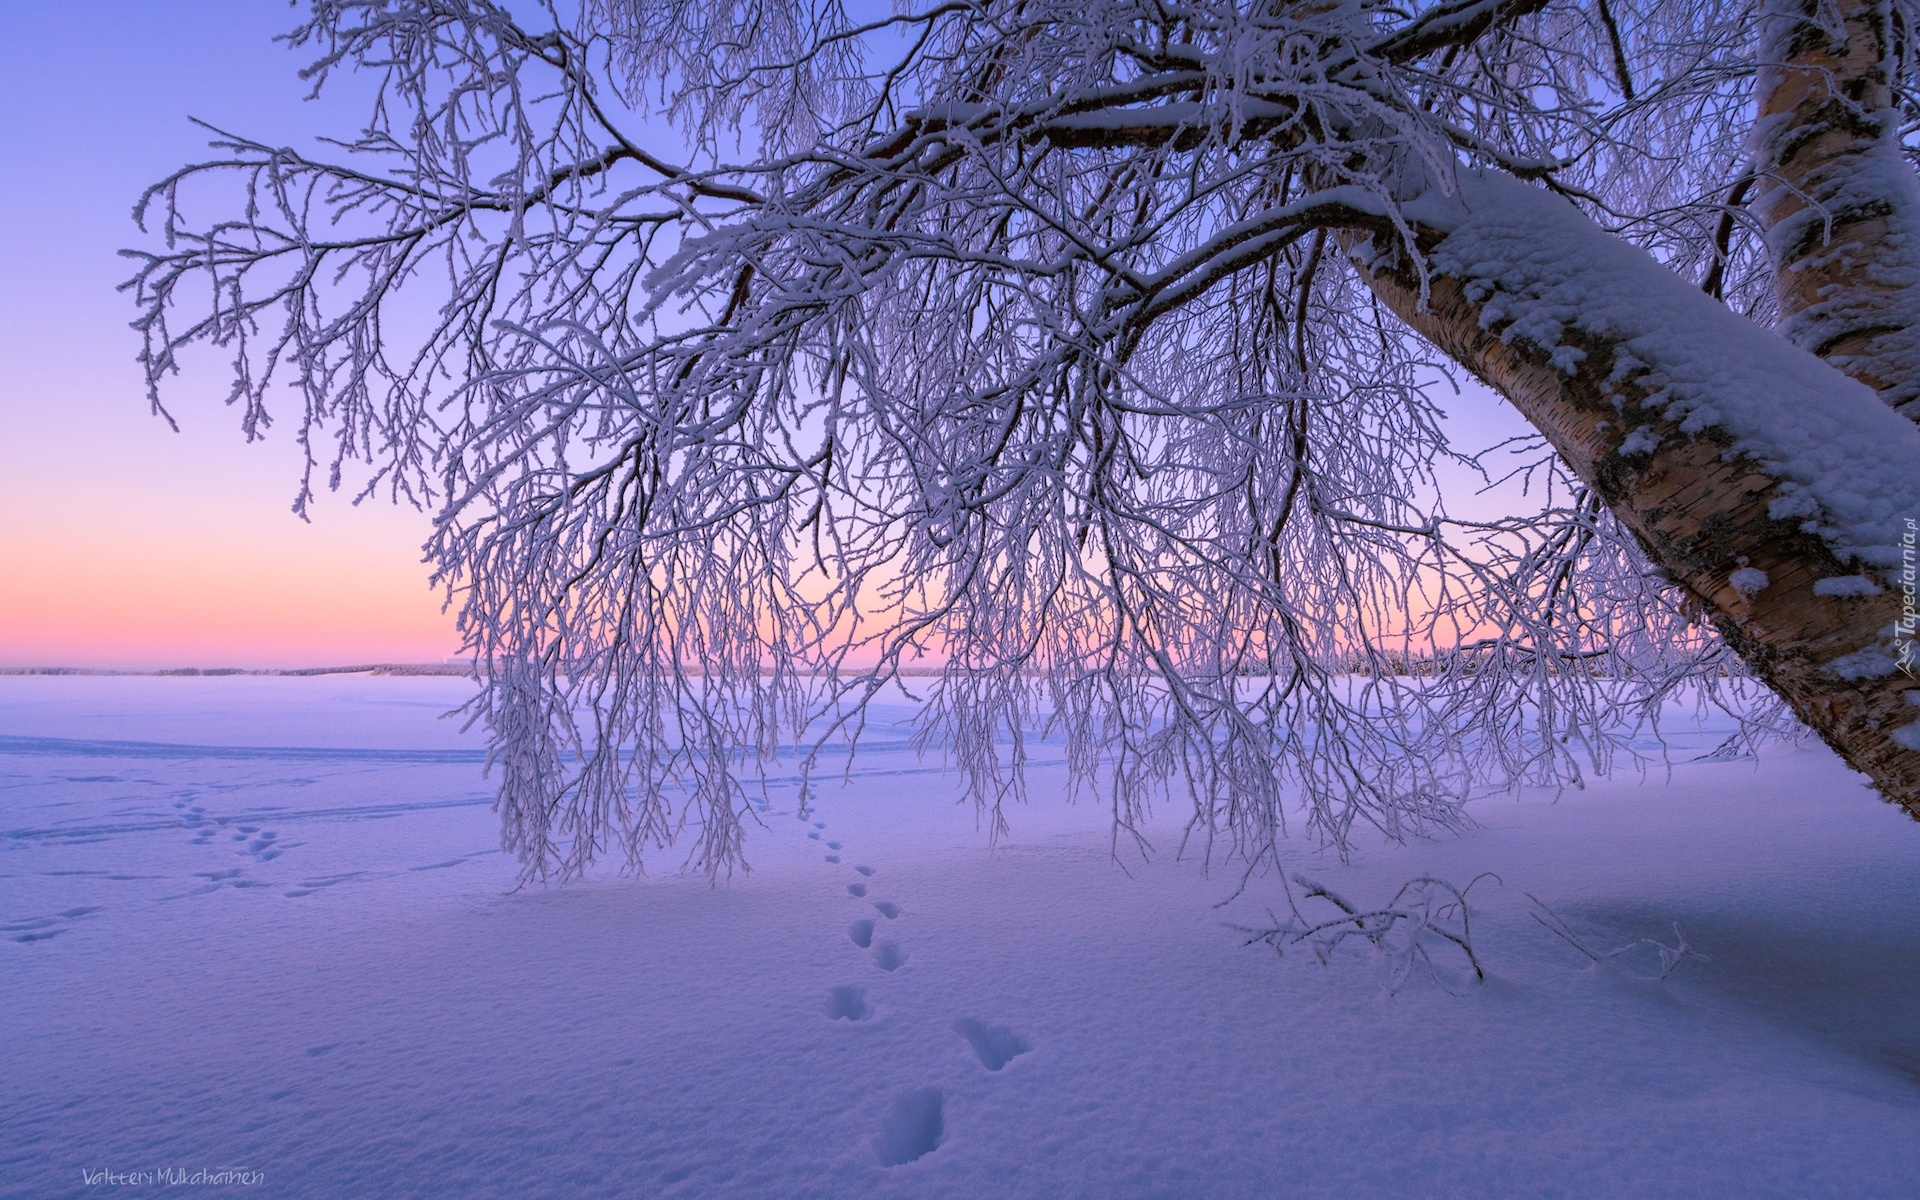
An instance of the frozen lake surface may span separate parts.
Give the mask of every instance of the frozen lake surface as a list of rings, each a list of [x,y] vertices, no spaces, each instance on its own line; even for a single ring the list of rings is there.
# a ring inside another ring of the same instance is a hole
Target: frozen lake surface
[[[1671,775],[1620,779],[1577,793],[1488,798],[1472,809],[1481,827],[1455,839],[1362,846],[1347,864],[1303,841],[1286,848],[1291,868],[1367,904],[1426,872],[1473,888],[1475,939],[1492,982],[1448,990],[1419,975],[1389,997],[1386,965],[1365,952],[1278,957],[1236,930],[1285,907],[1278,877],[1240,874],[1176,857],[1180,806],[1168,806],[1150,860],[1112,846],[1100,808],[1036,801],[994,853],[940,771],[883,734],[803,823],[786,786],[748,843],[754,871],[714,887],[656,855],[649,875],[514,892],[515,864],[499,852],[478,736],[439,718],[470,686],[451,679],[0,677],[0,1195],[33,1198],[170,1191],[165,1172],[248,1172],[217,1191],[276,1197],[1239,1197],[1913,1197],[1920,1171],[1920,831],[1821,748],[1773,748],[1758,763],[1686,761],[1720,740],[1712,729],[1684,741]],[[1700,954],[1660,984],[1651,951],[1599,969],[1535,920],[1530,892],[1601,950],[1681,929]],[[1059,793],[1058,766],[1040,766],[1035,795]]]

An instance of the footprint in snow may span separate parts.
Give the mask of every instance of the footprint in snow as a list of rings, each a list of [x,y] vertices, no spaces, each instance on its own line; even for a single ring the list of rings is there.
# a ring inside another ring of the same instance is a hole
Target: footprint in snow
[[[933,1088],[921,1088],[900,1095],[894,1100],[892,1110],[871,1143],[884,1167],[900,1166],[918,1159],[938,1148],[944,1133],[942,1092]]]
[[[869,948],[872,944],[874,929],[874,923],[870,918],[853,921],[849,928],[849,936],[855,945],[863,949]]]
[[[864,876],[870,877],[875,874],[875,869],[867,865],[856,865],[854,870]]]
[[[889,920],[897,918],[900,910],[897,905],[889,901],[874,901],[872,907]]]
[[[849,894],[855,897],[865,897],[867,893],[867,889],[866,885],[859,883],[847,884],[847,890]]]
[[[356,879],[366,873],[361,871],[353,871],[315,879],[301,880],[295,889],[289,891],[283,894],[290,899],[308,896],[321,889],[332,887],[340,883]]]
[[[813,831],[806,836],[811,840],[820,840],[821,834],[817,831]]]
[[[102,910],[102,906],[83,906],[65,910],[51,917],[38,917],[0,924],[0,934],[19,944],[29,944],[50,939],[65,931],[66,926],[62,923],[84,918]]]
[[[1014,1058],[1030,1050],[1031,1046],[1026,1040],[1004,1026],[991,1026],[970,1018],[964,1018],[955,1022],[953,1029],[969,1043],[982,1065],[990,1071],[999,1071]]]
[[[895,971],[907,961],[907,956],[897,944],[889,941],[876,943],[873,947],[873,956],[875,964],[879,969],[889,972]]]
[[[867,1020],[873,1013],[865,998],[865,989],[857,986],[846,985],[834,987],[829,994],[825,1011],[830,1020],[845,1020],[851,1022],[861,1022]]]
[[[492,850],[483,850],[440,862],[408,868],[412,872],[420,872],[445,869],[460,866],[477,858],[499,852]]]
[[[842,843],[838,841],[829,841],[827,844],[830,849],[838,851],[843,848]]]
[[[835,854],[830,854],[825,856],[825,861],[838,864],[841,860],[839,855]]]

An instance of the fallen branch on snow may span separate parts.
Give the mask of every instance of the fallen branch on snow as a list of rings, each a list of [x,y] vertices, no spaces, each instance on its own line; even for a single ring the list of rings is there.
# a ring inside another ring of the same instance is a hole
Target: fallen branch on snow
[[[1525,893],[1539,910],[1532,914],[1536,921],[1598,965],[1615,965],[1613,961],[1626,952],[1648,947],[1657,953],[1660,963],[1658,979],[1664,982],[1682,962],[1690,958],[1703,963],[1712,960],[1691,947],[1677,922],[1671,923],[1677,941],[1670,946],[1653,938],[1643,938],[1606,952],[1597,952],[1578,940],[1562,917],[1532,893]]]
[[[1433,957],[1435,952],[1457,952],[1467,961],[1477,981],[1484,982],[1486,973],[1473,947],[1468,893],[1483,878],[1500,879],[1489,871],[1476,877],[1463,888],[1425,874],[1403,884],[1383,906],[1363,910],[1323,885],[1296,874],[1290,883],[1283,877],[1291,917],[1283,921],[1270,912],[1274,925],[1263,929],[1233,926],[1249,936],[1246,944],[1265,943],[1283,957],[1288,950],[1304,946],[1325,966],[1338,948],[1349,939],[1361,938],[1390,965],[1387,992],[1396,994],[1418,966],[1423,966],[1438,985],[1450,991]],[[1310,918],[1301,904],[1321,901],[1335,912]],[[1296,899],[1294,885],[1305,893]]]

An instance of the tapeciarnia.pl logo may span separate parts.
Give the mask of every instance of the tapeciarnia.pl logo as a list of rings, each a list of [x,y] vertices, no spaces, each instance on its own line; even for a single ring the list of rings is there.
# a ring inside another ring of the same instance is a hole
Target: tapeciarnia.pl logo
[[[1920,625],[1920,615],[1916,611],[1916,518],[1905,518],[1905,528],[1902,539],[1902,562],[1899,574],[1899,582],[1902,594],[1902,610],[1896,626],[1897,666],[1911,678],[1920,678],[1920,663],[1916,663],[1915,644],[1916,627]]]

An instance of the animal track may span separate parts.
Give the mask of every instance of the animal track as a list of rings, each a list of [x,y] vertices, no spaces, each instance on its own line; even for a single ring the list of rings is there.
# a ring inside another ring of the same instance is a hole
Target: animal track
[[[844,985],[834,987],[829,994],[825,1011],[830,1020],[865,1021],[873,1014],[865,999],[865,990],[859,986]]]
[[[983,1066],[990,1071],[999,1071],[1014,1058],[1032,1049],[1027,1041],[1004,1026],[990,1026],[970,1018],[964,1018],[955,1022],[953,1029],[969,1043]]]
[[[889,920],[897,918],[900,910],[897,905],[889,901],[874,901],[872,907]]]
[[[440,862],[407,868],[412,872],[420,872],[445,869],[463,865],[467,862],[480,857],[499,852],[492,850],[483,850]]]
[[[289,898],[297,898],[309,895],[318,890],[360,877],[367,873],[362,871],[353,871],[315,879],[300,881],[297,888],[287,891],[284,895]]]
[[[807,837],[811,840],[820,840],[821,834],[817,831],[808,833]]]
[[[835,841],[829,841],[827,844],[830,849],[838,851],[843,848],[842,843]]]
[[[855,897],[865,897],[867,893],[866,885],[859,883],[847,884],[847,890],[849,894]]]
[[[895,942],[881,942],[873,945],[873,956],[875,964],[881,970],[891,972],[896,970],[907,961],[907,956]]]
[[[882,1165],[891,1168],[914,1161],[937,1149],[944,1132],[942,1092],[933,1088],[921,1088],[902,1094],[894,1100],[892,1110],[872,1143]]]
[[[870,877],[875,874],[875,869],[867,865],[858,865],[853,868],[862,875]]]
[[[56,937],[63,929],[57,926],[54,918],[42,917],[0,925],[0,933],[10,934],[10,940],[23,945]]]
[[[869,948],[872,944],[874,929],[874,923],[870,918],[853,921],[849,928],[849,937],[857,946],[863,949]]]

